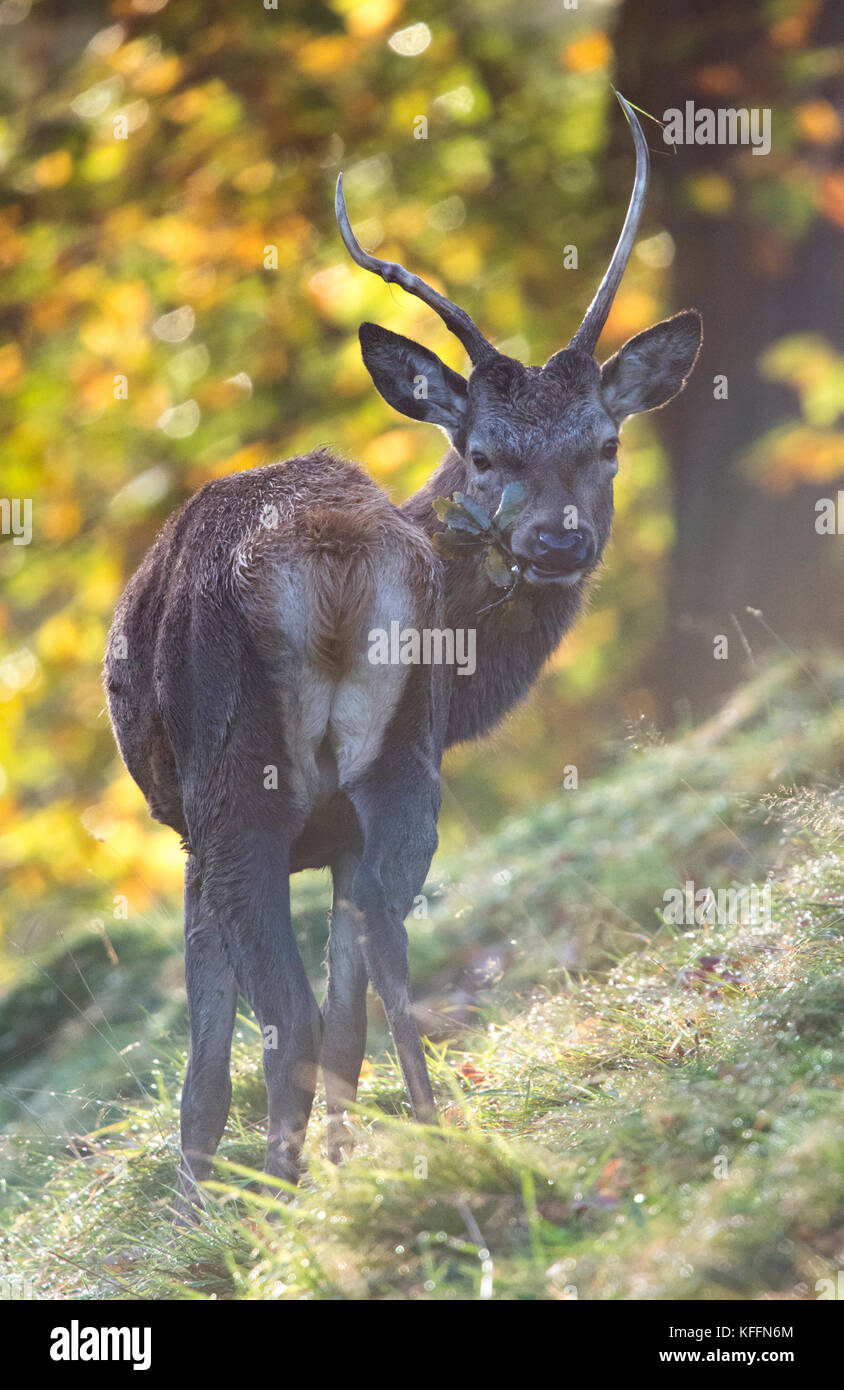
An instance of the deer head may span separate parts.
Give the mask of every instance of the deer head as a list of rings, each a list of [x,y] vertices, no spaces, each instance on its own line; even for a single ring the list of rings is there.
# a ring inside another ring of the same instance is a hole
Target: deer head
[[[402,414],[440,426],[466,464],[465,490],[493,512],[506,484],[519,481],[526,499],[509,541],[527,582],[534,585],[572,585],[580,581],[600,560],[611,526],[619,428],[629,415],[663,406],[683,388],[697,358],[702,336],[700,315],[688,309],[636,335],[600,366],[593,356],[632,250],[647,193],[649,170],[648,146],[633,108],[618,94],[636,145],[636,175],[626,218],[610,264],[576,334],[541,367],[525,365],[495,350],[465,311],[399,264],[381,260],[363,251],[351,230],[339,175],[334,206],[344,244],[357,264],[406,290],[435,310],[464,346],[473,366],[468,379],[446,366],[436,354],[412,340],[368,322],[359,329],[363,360],[380,395]]]

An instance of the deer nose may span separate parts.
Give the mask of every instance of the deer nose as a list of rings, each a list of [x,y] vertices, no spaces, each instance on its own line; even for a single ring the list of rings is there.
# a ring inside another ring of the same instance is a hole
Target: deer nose
[[[566,531],[560,536],[544,530],[539,530],[531,548],[531,563],[538,569],[556,573],[568,573],[575,570],[586,568],[594,558],[595,550],[595,543],[590,531],[581,528]]]

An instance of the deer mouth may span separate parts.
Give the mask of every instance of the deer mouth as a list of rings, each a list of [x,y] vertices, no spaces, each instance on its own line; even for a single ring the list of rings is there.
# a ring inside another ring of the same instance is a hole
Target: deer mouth
[[[523,569],[523,578],[532,585],[538,586],[556,584],[565,587],[571,586],[579,582],[585,573],[584,567],[573,570],[558,570],[532,562]]]

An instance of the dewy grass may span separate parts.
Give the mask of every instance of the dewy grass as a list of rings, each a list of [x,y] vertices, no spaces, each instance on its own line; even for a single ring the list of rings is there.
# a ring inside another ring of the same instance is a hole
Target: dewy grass
[[[792,663],[766,670],[713,720],[676,741],[623,752],[602,778],[509,824],[478,848],[434,865],[426,918],[410,922],[442,1125],[436,1132],[412,1124],[390,1046],[367,1065],[352,1122],[358,1147],[340,1170],[322,1157],[319,1101],[308,1141],[308,1167],[299,1189],[275,1199],[262,1187],[264,1093],[254,1021],[244,1015],[236,1030],[232,1111],[199,1227],[174,1233],[178,1090],[184,1066],[184,1006],[173,964],[137,930],[113,942],[120,964],[109,966],[89,939],[71,945],[96,998],[76,996],[66,950],[25,972],[0,1013],[0,1043],[26,1026],[23,1056],[8,1045],[3,1076],[6,1213],[1,1231],[4,1275],[39,1297],[221,1299],[620,1299],[816,1297],[844,1262],[844,808],[833,787],[840,762],[844,668],[818,662],[811,681]],[[770,920],[718,925],[664,923],[659,914],[664,892],[691,879],[716,888],[752,882],[771,889]],[[313,935],[321,915],[323,889],[304,886],[301,917]],[[75,1002],[58,1008],[44,978],[58,980]],[[164,934],[179,949],[176,908]]]

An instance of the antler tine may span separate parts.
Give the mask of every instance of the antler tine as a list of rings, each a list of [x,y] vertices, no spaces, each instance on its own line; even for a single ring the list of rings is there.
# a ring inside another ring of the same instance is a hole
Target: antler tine
[[[395,283],[408,292],[419,298],[439,315],[449,329],[460,340],[474,364],[494,354],[494,350],[465,311],[442,295],[418,276],[410,272],[399,263],[384,261],[364,251],[353,234],[347,212],[343,190],[343,177],[341,172],[337,179],[335,199],[335,213],[343,242],[354,261],[363,268],[379,275],[386,283]]]
[[[639,121],[632,107],[620,93],[615,92],[632,131],[636,152],[636,168],[634,184],[623,228],[608,268],[579,328],[569,343],[569,348],[578,348],[593,354],[607,319],[630,256],[637,233],[648,189],[650,163],[648,146]]]

